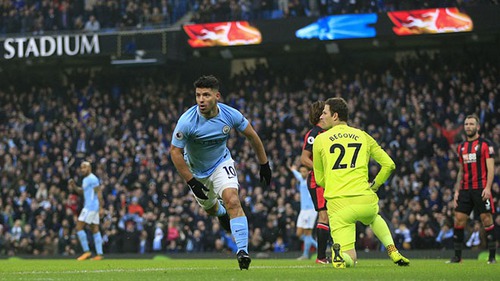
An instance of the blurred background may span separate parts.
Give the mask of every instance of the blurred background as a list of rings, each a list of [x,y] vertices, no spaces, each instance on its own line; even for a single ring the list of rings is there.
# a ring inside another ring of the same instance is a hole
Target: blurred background
[[[195,103],[193,81],[201,75],[214,74],[221,80],[222,101],[241,111],[250,121],[263,140],[273,171],[273,181],[267,189],[259,184],[256,157],[244,137],[233,132],[228,145],[236,162],[240,186],[240,197],[250,225],[250,252],[255,253],[299,253],[302,246],[295,225],[300,206],[300,197],[288,165],[299,164],[304,134],[312,127],[308,122],[308,106],[315,101],[340,96],[349,101],[350,124],[369,132],[395,160],[398,169],[379,191],[381,214],[388,222],[398,248],[406,250],[453,249],[453,189],[458,169],[456,146],[464,139],[462,125],[467,114],[478,114],[481,125],[481,135],[494,143],[496,168],[493,188],[494,206],[499,212],[500,156],[500,7],[496,1],[282,0],[168,0],[154,1],[126,0],[0,0],[0,256],[75,256],[82,252],[74,227],[84,199],[68,191],[67,181],[73,177],[80,185],[79,164],[85,159],[91,160],[94,172],[101,180],[105,202],[105,214],[101,223],[105,254],[126,253],[149,254],[216,252],[231,253],[237,249],[229,233],[225,233],[214,218],[207,216],[194,200],[169,158],[171,135],[179,116]],[[466,232],[466,247],[479,251],[487,246],[476,214],[472,214]],[[356,246],[359,251],[378,252],[385,250],[369,228],[359,225]],[[500,235],[500,216],[494,214],[496,233]],[[378,167],[374,162],[370,169],[371,177],[377,173]]]

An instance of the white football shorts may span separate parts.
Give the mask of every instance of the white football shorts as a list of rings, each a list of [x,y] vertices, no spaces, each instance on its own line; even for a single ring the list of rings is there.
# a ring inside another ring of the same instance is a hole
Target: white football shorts
[[[78,221],[80,221],[84,222],[88,224],[99,224],[100,220],[98,211],[91,211],[85,208],[83,208],[78,218]]]
[[[311,210],[301,210],[299,213],[297,221],[297,226],[298,228],[309,229],[313,229],[315,225],[316,219],[318,215],[317,211],[313,209],[309,209]]]
[[[236,170],[234,166],[234,162],[231,158],[221,163],[209,177],[205,178],[199,178],[198,180],[206,186],[209,190],[206,194],[208,198],[207,200],[200,199],[195,196],[197,201],[200,206],[207,210],[213,207],[217,202],[219,198],[222,198],[222,192],[227,188],[234,188],[238,189],[239,185]]]

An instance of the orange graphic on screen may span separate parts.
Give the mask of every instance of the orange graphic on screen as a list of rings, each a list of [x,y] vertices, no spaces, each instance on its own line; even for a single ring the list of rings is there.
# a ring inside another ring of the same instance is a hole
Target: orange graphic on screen
[[[203,24],[185,25],[183,28],[189,37],[188,43],[192,48],[219,46],[249,45],[256,44],[261,44],[262,38],[260,31],[257,28],[253,27],[246,21],[238,21],[234,22],[211,23]]]
[[[472,19],[466,14],[459,11],[458,8],[437,8],[435,9],[416,10],[408,11],[402,11],[388,12],[388,16],[394,24],[393,30],[398,36],[423,34],[447,33],[472,31],[473,27]]]

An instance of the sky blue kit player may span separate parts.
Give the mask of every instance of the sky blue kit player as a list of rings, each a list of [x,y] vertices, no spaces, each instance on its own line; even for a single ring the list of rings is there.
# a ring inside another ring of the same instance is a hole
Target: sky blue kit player
[[[310,194],[308,190],[307,181],[307,175],[309,172],[306,167],[301,167],[299,172],[295,167],[292,167],[291,170],[294,176],[298,182],[297,187],[298,190],[300,194],[300,200],[301,210],[315,210],[315,208]],[[303,176],[303,171],[305,171],[306,177]]]
[[[290,168],[297,182],[297,188],[300,194],[301,208],[297,220],[297,235],[304,243],[302,255],[297,259],[302,260],[309,260],[309,252],[312,245],[316,249],[318,246],[317,241],[312,236],[313,229],[318,215],[310,193],[307,181],[309,175],[309,171],[306,166],[301,166],[298,171],[295,166],[290,167]]]
[[[68,183],[69,185],[70,191],[79,193],[80,195],[83,194],[84,201],[84,205],[77,222],[76,229],[78,237],[84,253],[76,259],[80,261],[91,258],[92,255],[90,251],[86,232],[84,230],[85,225],[89,224],[93,235],[93,237],[97,255],[91,259],[96,260],[103,260],[102,237],[99,230],[100,216],[104,202],[102,196],[99,179],[92,173],[91,164],[87,161],[81,162],[80,169],[81,175],[84,176],[81,188],[76,185],[75,181],[71,179]]]
[[[83,207],[91,211],[99,211],[100,206],[99,204],[99,200],[97,194],[94,189],[100,185],[99,180],[93,173],[90,173],[89,175],[85,177],[82,181],[82,186],[84,198],[84,205]]]
[[[238,192],[239,184],[233,159],[227,146],[227,142],[231,129],[236,129],[247,138],[254,150],[260,165],[260,179],[266,186],[270,183],[272,174],[264,147],[261,140],[247,119],[237,110],[220,102],[219,81],[213,75],[199,77],[194,83],[197,104],[181,115],[172,136],[171,157],[173,162],[179,173],[186,182],[193,193],[199,205],[211,215],[218,217],[222,227],[227,231],[232,233],[238,247],[237,258],[240,269],[248,269],[251,261],[248,251],[248,221],[241,207]]]
[[[190,167],[193,174],[196,178],[205,178],[211,175],[222,162],[232,159],[230,153],[226,145],[231,128],[235,128],[242,133],[249,123],[239,111],[222,103],[217,104],[219,113],[217,117],[207,119],[201,115],[198,110],[198,106],[194,106],[189,109],[182,115],[177,124],[174,137],[172,139],[172,144],[177,147],[184,148],[185,152],[184,158]]]

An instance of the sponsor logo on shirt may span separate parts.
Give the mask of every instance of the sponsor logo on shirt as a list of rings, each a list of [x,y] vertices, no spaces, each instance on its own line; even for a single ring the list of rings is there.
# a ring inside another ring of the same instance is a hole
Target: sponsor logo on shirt
[[[477,160],[477,155],[474,153],[466,153],[468,154],[463,154],[462,156],[464,163],[475,163]]]
[[[193,143],[207,145],[212,145],[221,143],[226,141],[227,139],[227,137],[223,137],[225,138],[221,138],[209,140],[199,140],[195,139],[194,138]]]

